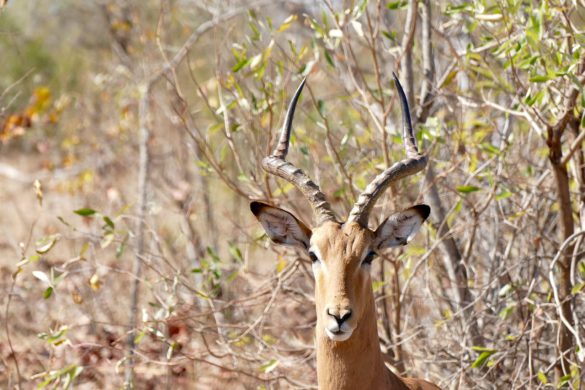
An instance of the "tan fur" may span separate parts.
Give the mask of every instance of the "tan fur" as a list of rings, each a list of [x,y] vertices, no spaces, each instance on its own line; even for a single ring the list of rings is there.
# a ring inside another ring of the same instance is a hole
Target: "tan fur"
[[[396,390],[405,389],[434,390],[439,388],[431,383],[418,379],[402,378],[392,373],[384,364],[377,333],[375,307],[370,275],[366,270],[360,268],[363,252],[368,250],[374,239],[374,233],[356,223],[341,225],[330,221],[312,230],[311,247],[317,247],[326,268],[326,272],[317,272],[315,295],[317,314],[316,336],[318,385],[320,390],[367,389],[389,389]],[[336,342],[329,339],[324,332],[326,318],[325,307],[351,307],[354,315],[348,320],[355,328],[350,338],[342,342]]]

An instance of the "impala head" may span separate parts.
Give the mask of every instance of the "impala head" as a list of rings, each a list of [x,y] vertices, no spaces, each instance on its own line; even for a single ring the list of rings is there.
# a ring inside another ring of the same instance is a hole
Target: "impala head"
[[[304,172],[285,160],[287,153],[295,107],[305,82],[301,83],[290,104],[279,141],[272,155],[265,158],[262,163],[265,170],[294,184],[310,202],[316,216],[316,226],[311,229],[289,212],[260,202],[251,202],[251,210],[263,226],[268,236],[275,243],[296,247],[305,251],[312,261],[312,267],[316,282],[317,331],[324,334],[333,341],[344,341],[349,339],[366,313],[373,313],[374,302],[370,272],[371,263],[377,254],[386,248],[404,245],[414,236],[430,213],[430,207],[426,205],[417,205],[390,216],[374,230],[368,229],[368,216],[376,201],[393,181],[420,172],[426,165],[426,157],[419,154],[413,132],[407,99],[398,80],[394,75],[400,98],[403,114],[403,137],[407,158],[395,164],[377,176],[359,197],[346,222],[338,222],[324,195],[319,188]]]

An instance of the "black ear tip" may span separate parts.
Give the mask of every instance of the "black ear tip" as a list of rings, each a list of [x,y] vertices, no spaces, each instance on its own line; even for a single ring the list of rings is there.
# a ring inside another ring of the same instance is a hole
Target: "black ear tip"
[[[425,220],[429,217],[431,210],[430,206],[424,204],[420,204],[415,206],[414,207],[421,217]]]
[[[265,204],[261,202],[254,201],[250,203],[250,208],[251,212],[255,215],[258,215],[261,211],[266,205]]]

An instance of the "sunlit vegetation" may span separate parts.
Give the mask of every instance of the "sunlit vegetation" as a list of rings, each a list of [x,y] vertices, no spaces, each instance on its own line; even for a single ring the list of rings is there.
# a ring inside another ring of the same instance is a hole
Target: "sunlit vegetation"
[[[274,1],[162,1],[142,0],[64,1],[0,0],[0,384],[0,388],[137,388],[257,389],[316,388],[314,284],[310,260],[304,252],[272,245],[249,210],[249,201],[260,200],[290,210],[310,226],[313,218],[309,204],[290,183],[268,176],[260,162],[270,151],[295,88],[305,76],[308,81],[297,109],[289,157],[318,183],[338,215],[347,215],[360,193],[376,174],[403,158],[400,108],[391,73],[396,72],[406,90],[420,147],[430,159],[425,173],[397,183],[377,202],[371,229],[393,212],[418,203],[430,204],[432,215],[410,246],[386,251],[371,266],[380,342],[389,366],[398,373],[427,379],[445,389],[581,388],[585,373],[585,265],[583,241],[585,225],[585,4],[582,0],[540,1]]]

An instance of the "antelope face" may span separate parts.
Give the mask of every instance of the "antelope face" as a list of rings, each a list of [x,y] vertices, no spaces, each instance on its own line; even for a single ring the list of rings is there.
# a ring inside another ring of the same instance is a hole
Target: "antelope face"
[[[323,327],[322,331],[333,341],[343,341],[348,340],[359,323],[371,293],[370,265],[375,255],[373,246],[374,234],[369,229],[365,229],[355,223],[341,225],[329,222],[313,230],[308,253],[312,262],[312,267],[315,279],[315,296],[318,320],[318,325]]]
[[[311,230],[292,214],[284,210],[259,202],[252,202],[251,210],[263,226],[266,233],[273,242],[296,247],[303,250],[310,257],[316,284],[315,293],[317,316],[317,326],[330,340],[341,342],[349,339],[354,331],[359,325],[364,314],[373,311],[373,294],[370,273],[371,264],[378,252],[387,248],[406,244],[413,237],[429,214],[430,208],[425,205],[418,205],[392,215],[381,224],[376,231],[363,227],[357,222],[340,223],[328,221]]]

